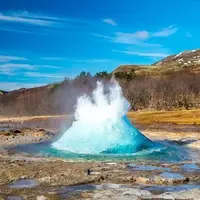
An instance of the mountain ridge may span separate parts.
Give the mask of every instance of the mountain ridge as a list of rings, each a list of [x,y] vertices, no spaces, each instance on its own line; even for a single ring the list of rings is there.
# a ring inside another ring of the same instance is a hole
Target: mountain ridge
[[[181,52],[177,54],[175,54],[168,56],[163,59],[151,64],[152,65],[133,65],[135,64],[127,65],[121,65],[115,69],[112,73],[120,72],[124,72],[129,73],[133,70],[135,71],[136,75],[148,75],[152,76],[163,75],[168,75],[179,72],[194,74],[200,74],[200,49],[195,49],[197,50],[189,50]]]

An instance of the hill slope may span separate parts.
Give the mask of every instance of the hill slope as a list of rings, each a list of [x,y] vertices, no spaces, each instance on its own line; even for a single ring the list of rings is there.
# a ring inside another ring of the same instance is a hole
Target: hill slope
[[[0,91],[0,95],[5,94],[8,92],[1,90]]]
[[[194,50],[190,51],[185,51],[178,54],[172,55],[169,56],[151,65],[122,65],[113,71],[113,73],[120,72],[130,72],[133,68],[137,76],[138,75],[148,75],[152,76],[163,75],[168,75],[179,72],[195,74],[200,74],[200,50]]]
[[[191,65],[196,65],[200,64],[200,51],[198,48],[197,50],[185,51],[179,53],[174,55],[169,56],[165,58],[160,61],[153,64],[154,65],[158,66],[167,65],[186,65],[184,66]]]
[[[187,108],[185,109],[194,108],[200,108],[200,50],[181,52],[179,54],[170,56],[158,62],[148,66],[146,65],[121,65],[112,73],[121,72],[129,73],[128,75],[134,74],[134,78],[127,79],[128,81],[123,81],[125,76],[118,77],[119,82],[123,90],[125,96],[129,101],[133,110],[152,109],[157,110]],[[6,93],[6,92],[0,90],[0,116],[21,116],[48,115],[73,113],[75,106],[78,97],[86,93],[90,93],[94,88],[97,80],[95,76],[87,75],[86,72],[84,76],[79,76],[73,80],[66,80],[62,82],[37,88],[27,89],[24,88]],[[134,69],[135,75],[133,72]]]

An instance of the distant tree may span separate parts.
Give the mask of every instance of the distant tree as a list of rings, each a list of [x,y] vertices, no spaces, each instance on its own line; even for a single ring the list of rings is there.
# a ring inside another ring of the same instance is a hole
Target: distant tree
[[[92,77],[92,75],[88,72],[82,71],[75,79],[75,81],[80,83],[81,84],[87,84],[88,82]]]
[[[94,76],[94,77],[104,79],[110,79],[111,77],[111,73],[110,75],[107,71],[103,71],[101,72],[97,72]]]
[[[124,79],[128,81],[129,81],[135,78],[136,77],[135,70],[132,69],[131,72],[115,72],[114,76],[116,77],[114,78],[120,79]]]
[[[92,75],[88,72],[83,71],[74,79],[81,79],[90,78],[91,76]]]
[[[65,77],[63,82],[63,86],[64,84],[65,86],[68,85],[68,84],[70,80],[68,77]]]

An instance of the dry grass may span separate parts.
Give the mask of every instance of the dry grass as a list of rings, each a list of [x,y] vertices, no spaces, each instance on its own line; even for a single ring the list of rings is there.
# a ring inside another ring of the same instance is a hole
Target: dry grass
[[[200,109],[196,109],[194,110],[184,110],[166,111],[156,111],[146,112],[148,111],[142,112],[129,112],[128,115],[129,118],[137,123],[142,124],[157,124],[161,123],[180,124],[190,125],[193,124],[200,124]]]
[[[31,120],[36,120],[40,119],[42,120],[54,118],[52,119],[63,118],[68,117],[65,115],[47,115],[45,116],[32,116],[16,117],[6,117],[0,116],[0,122],[23,122]]]
[[[141,124],[161,124],[163,123],[188,125],[195,124],[200,125],[200,109],[197,109],[193,110],[184,110],[164,111],[148,111],[134,112],[130,112],[129,111],[128,116],[132,122],[136,123]],[[14,117],[6,117],[0,116],[0,122],[23,122],[31,120],[35,120],[42,119],[40,120],[51,119],[66,118],[71,116],[63,115],[48,115],[46,116],[34,116]]]
[[[115,69],[113,73],[118,72],[130,72],[133,68],[135,71],[136,75],[150,76],[154,76],[167,75],[173,74],[177,72],[182,72],[194,74],[199,74],[200,72],[200,66],[199,64],[193,65],[195,64],[187,65],[187,67],[184,67],[184,65],[179,65],[172,63],[171,64],[154,66],[142,65],[122,65]]]

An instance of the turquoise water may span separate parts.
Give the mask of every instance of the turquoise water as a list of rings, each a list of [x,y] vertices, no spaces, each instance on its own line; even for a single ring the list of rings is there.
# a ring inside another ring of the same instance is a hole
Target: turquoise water
[[[157,149],[161,148],[161,146],[155,144],[141,133],[141,132],[134,127],[126,116],[121,117],[123,118],[117,118],[116,120],[112,119],[112,121],[103,121],[103,123],[99,122],[95,124],[90,122],[82,122],[81,120],[75,121],[69,129],[56,141],[51,146],[57,150],[64,150],[72,153],[97,154],[131,154],[147,149],[152,149],[156,148]]]
[[[130,107],[129,103],[124,97],[120,86],[114,81],[107,89],[101,82],[97,82],[97,86],[91,95],[82,95],[77,101],[76,110],[74,115],[75,119],[69,129],[60,136],[60,138],[55,141],[48,143],[32,144],[16,147],[14,151],[23,152],[27,152],[36,155],[57,157],[62,158],[76,160],[97,160],[101,161],[108,160],[118,160],[122,161],[139,160],[178,161],[185,159],[185,155],[183,151],[174,146],[151,141],[132,125],[126,115]],[[105,93],[105,89],[108,91]]]
[[[52,148],[52,143],[50,142],[43,142],[41,143],[31,144],[16,146],[9,150],[11,150],[18,153],[28,153],[37,156],[51,157],[62,158],[70,160],[79,161],[135,161],[133,160],[140,161],[145,161],[149,160],[156,161],[168,161],[173,162],[182,161],[187,159],[187,155],[185,151],[184,150],[180,150],[179,147],[175,146],[157,143],[154,143],[154,147],[149,148],[130,154],[131,153],[123,154],[117,153],[119,154],[106,153],[106,152],[98,154],[85,154],[73,153],[68,151],[62,150],[58,150],[54,148]]]
[[[62,158],[71,160],[82,161],[128,161],[139,160],[144,161],[148,160],[165,161],[171,161],[173,162],[186,160],[188,158],[187,151],[183,148],[177,145],[169,143],[164,143],[152,141],[146,137],[137,129],[130,122],[127,117],[123,117],[118,123],[115,123],[111,129],[105,128],[100,130],[101,132],[97,134],[95,133],[87,134],[89,133],[83,133],[87,130],[79,130],[78,134],[74,134],[73,126],[67,131],[55,142],[43,142],[34,144],[20,145],[10,149],[16,152],[22,152],[32,154],[35,156],[42,156]],[[82,149],[87,150],[93,153],[79,153]],[[59,144],[61,148],[56,148]],[[116,131],[114,133],[108,131]],[[80,137],[82,133],[83,137]],[[113,141],[110,139],[113,138]],[[76,152],[78,149],[78,153]]]

